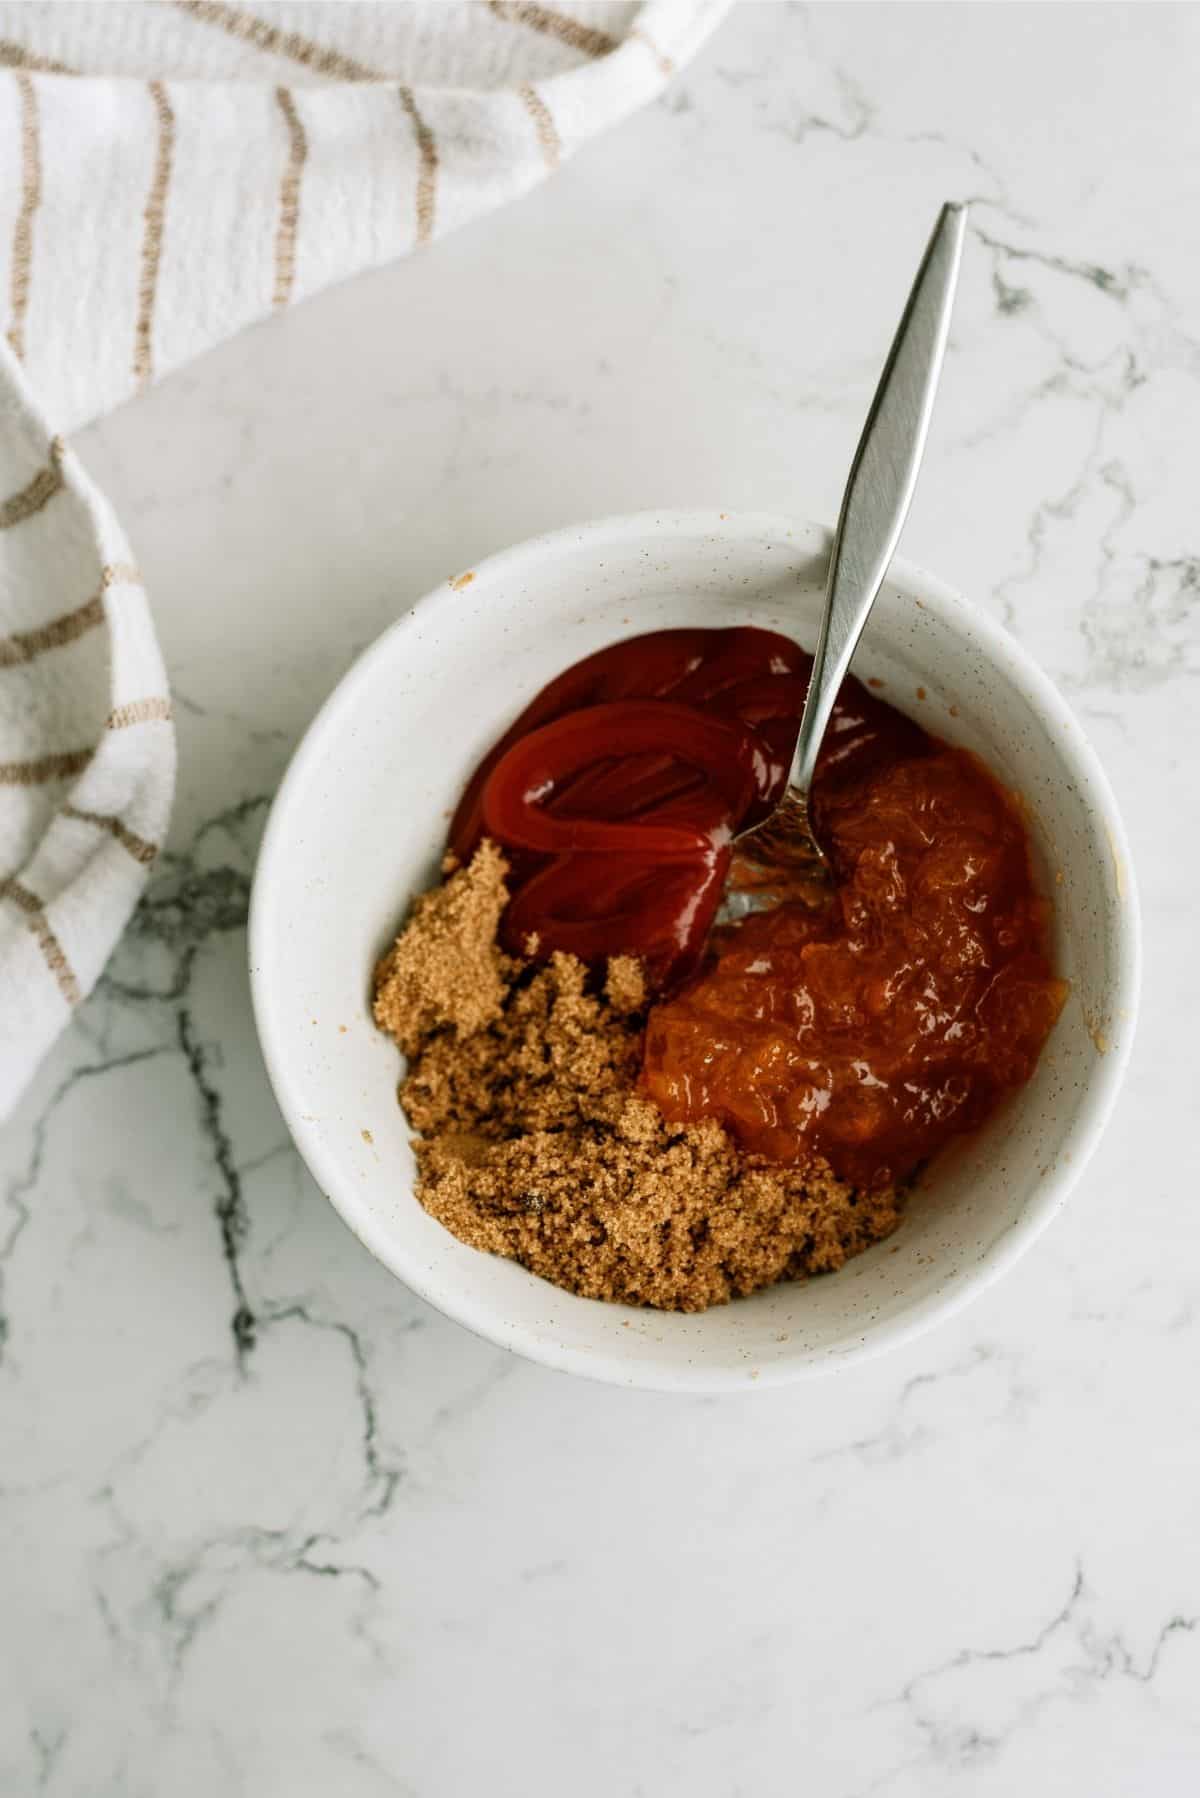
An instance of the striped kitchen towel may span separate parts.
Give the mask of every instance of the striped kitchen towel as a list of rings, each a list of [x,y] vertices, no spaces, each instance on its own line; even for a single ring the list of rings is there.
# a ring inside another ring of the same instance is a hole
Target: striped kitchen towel
[[[728,0],[574,0],[432,0],[370,4],[309,0],[245,7],[214,0],[0,0],[0,305],[8,309],[0,355],[0,1116],[7,1112],[78,1002],[95,983],[136,901],[168,823],[175,759],[168,690],[144,590],[116,519],[62,436],[233,332],[339,280],[402,255],[532,187],[579,145],[654,97],[718,22]]]

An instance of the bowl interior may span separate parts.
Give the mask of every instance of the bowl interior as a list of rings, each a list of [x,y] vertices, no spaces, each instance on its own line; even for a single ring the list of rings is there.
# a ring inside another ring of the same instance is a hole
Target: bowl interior
[[[274,805],[255,882],[250,957],[260,1035],[276,1093],[310,1170],[355,1232],[388,1267],[446,1313],[494,1340],[557,1366],[625,1383],[706,1389],[786,1378],[884,1347],[958,1303],[1010,1260],[1051,1213],[1090,1150],[1115,1092],[1132,1028],[1136,985],[1136,916],[1120,826],[1105,782],[1064,704],[1008,638],[928,577],[897,565],[874,611],[854,669],[935,732],[977,751],[1027,803],[1040,877],[1056,904],[1056,958],[1073,991],[1032,1082],[984,1130],[933,1164],[912,1198],[902,1230],[831,1277],[777,1288],[695,1317],[661,1314],[578,1300],[510,1264],[460,1246],[413,1198],[410,1135],[395,1098],[398,1056],[371,1024],[368,999],[371,970],[415,892],[435,878],[447,819],[471,767],[529,697],[575,659],[621,637],[672,625],[754,623],[814,642],[828,541],[823,531],[758,517],[648,515],[566,531],[502,554],[431,595],[373,645],[342,683],[307,734]]]

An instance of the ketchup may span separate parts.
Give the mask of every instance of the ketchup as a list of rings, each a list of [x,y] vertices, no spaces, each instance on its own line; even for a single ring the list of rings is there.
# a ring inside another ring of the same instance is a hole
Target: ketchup
[[[812,659],[783,635],[750,627],[666,630],[620,642],[575,664],[543,690],[484,759],[469,783],[451,824],[450,847],[466,862],[485,834],[502,843],[510,859],[512,899],[502,931],[507,948],[522,954],[533,936],[542,955],[561,949],[595,963],[616,952],[638,955],[659,987],[674,986],[698,966],[728,876],[732,838],[767,815],[784,791]],[[844,684],[818,765],[818,780],[892,732],[919,744],[922,733],[852,679]]]
[[[487,834],[502,844],[510,863],[510,899],[501,933],[513,953],[567,951],[594,965],[617,953],[640,956],[661,998],[647,1018],[643,1086],[669,1120],[719,1119],[747,1150],[779,1163],[822,1155],[839,1176],[871,1188],[899,1182],[951,1135],[977,1127],[1005,1092],[1027,1080],[1066,995],[1046,956],[1048,909],[1034,888],[1020,809],[976,759],[941,742],[851,678],[844,683],[818,758],[811,798],[812,821],[835,873],[832,891],[819,910],[789,903],[713,932],[737,834],[765,817],[783,793],[812,660],[785,636],[745,627],[661,631],[616,644],[574,665],[541,692],[475,771],[451,824],[450,845],[464,862]]]

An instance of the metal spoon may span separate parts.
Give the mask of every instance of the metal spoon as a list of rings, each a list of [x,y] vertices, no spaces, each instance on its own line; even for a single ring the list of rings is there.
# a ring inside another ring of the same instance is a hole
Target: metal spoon
[[[738,838],[731,897],[742,902],[726,908],[728,912],[755,908],[751,893],[761,894],[759,904],[788,892],[807,892],[830,879],[829,865],[809,823],[809,796],[818,752],[839,690],[873,604],[891,563],[914,494],[945,351],[964,241],[967,207],[960,202],[943,206],[898,327],[852,463],[831,550],[823,619],[786,791],[771,816]]]

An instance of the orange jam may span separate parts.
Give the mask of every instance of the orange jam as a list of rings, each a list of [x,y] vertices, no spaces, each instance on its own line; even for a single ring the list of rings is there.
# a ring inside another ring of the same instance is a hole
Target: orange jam
[[[1025,827],[1016,805],[974,757],[925,735],[915,749],[905,732],[895,749],[841,780],[818,781],[814,794],[814,824],[835,870],[834,892],[818,913],[791,905],[753,916],[711,940],[714,962],[686,990],[650,1013],[645,1045],[645,1087],[667,1117],[683,1122],[715,1116],[751,1151],[781,1163],[819,1152],[839,1175],[870,1188],[902,1180],[951,1136],[978,1127],[1005,1092],[1027,1081],[1065,998],[1066,984],[1054,978],[1045,948],[1049,909],[1033,888]]]

